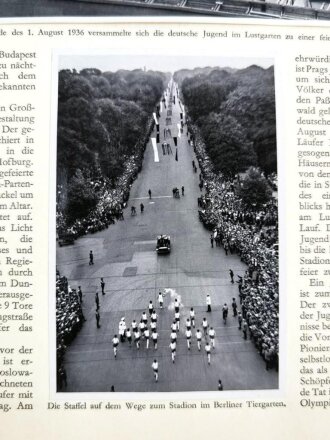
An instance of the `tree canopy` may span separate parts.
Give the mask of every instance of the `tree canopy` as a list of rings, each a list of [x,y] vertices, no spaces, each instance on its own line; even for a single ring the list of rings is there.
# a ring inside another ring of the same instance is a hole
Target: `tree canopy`
[[[242,181],[241,186],[238,192],[244,203],[249,206],[253,206],[259,208],[270,200],[272,196],[272,191],[265,177],[261,174],[260,170],[253,167],[250,167],[247,171],[245,176]]]
[[[102,72],[94,67],[78,72],[74,70],[63,70],[59,72],[58,95],[58,127],[57,150],[58,183],[66,188],[67,197],[65,201],[68,212],[75,212],[80,215],[79,209],[76,205],[76,199],[73,188],[81,188],[87,176],[101,172],[103,176],[113,181],[122,174],[127,157],[135,154],[138,143],[145,137],[149,119],[156,106],[169,79],[169,75],[165,73],[141,70],[109,72]],[[77,182],[76,169],[79,169],[79,186]],[[86,206],[93,205],[86,201]]]
[[[206,148],[216,168],[226,174],[233,174],[238,170],[243,171],[252,165],[258,166],[267,174],[276,171],[277,167],[276,154],[276,126],[275,105],[274,72],[273,68],[264,69],[258,66],[253,65],[245,69],[211,68],[177,71],[174,76],[175,80],[181,85],[184,102],[188,106],[189,115],[193,123],[199,127],[206,144]],[[235,161],[240,163],[235,165]]]

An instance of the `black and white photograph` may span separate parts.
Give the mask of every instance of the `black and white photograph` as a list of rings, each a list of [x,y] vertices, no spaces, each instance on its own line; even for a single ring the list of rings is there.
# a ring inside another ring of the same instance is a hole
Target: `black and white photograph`
[[[278,390],[280,351],[279,278],[278,181],[274,59],[248,57],[143,55],[95,54],[58,55],[57,89],[56,180],[56,282],[55,290],[56,338],[52,343],[56,365],[56,389],[58,393],[97,392],[140,393],[210,391]]]

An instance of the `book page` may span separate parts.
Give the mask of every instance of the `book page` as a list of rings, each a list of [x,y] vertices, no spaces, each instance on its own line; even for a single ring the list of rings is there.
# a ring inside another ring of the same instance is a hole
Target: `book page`
[[[330,35],[326,26],[312,23],[205,19],[106,19],[3,21],[0,27],[0,66],[1,192],[0,284],[1,378],[0,386],[1,432],[9,438],[19,439],[23,428],[28,438],[88,438],[108,435],[127,439],[135,437],[153,438],[218,436],[227,431],[235,439],[250,431],[257,438],[317,439],[325,438],[328,426],[329,388],[328,220],[329,56],[327,52]]]

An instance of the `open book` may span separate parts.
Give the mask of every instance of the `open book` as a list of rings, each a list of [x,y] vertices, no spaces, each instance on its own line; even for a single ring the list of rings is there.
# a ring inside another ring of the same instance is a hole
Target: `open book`
[[[29,438],[94,438],[106,435],[115,438],[187,438],[217,437],[224,433],[235,440],[250,431],[254,438],[322,439],[327,437],[329,398],[329,214],[329,69],[329,33],[325,22],[290,22],[187,16],[183,17],[60,18],[6,19],[0,24],[0,124],[1,163],[0,310],[0,386],[1,434],[17,440],[23,433]]]

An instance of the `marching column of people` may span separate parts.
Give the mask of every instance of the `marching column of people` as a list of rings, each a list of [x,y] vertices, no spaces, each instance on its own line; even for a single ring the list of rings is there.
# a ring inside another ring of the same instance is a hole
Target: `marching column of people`
[[[183,313],[186,317],[182,329],[181,322],[181,314],[183,307],[178,297],[174,298],[173,305],[174,311],[173,320],[168,330],[170,335],[168,346],[170,350],[172,364],[176,362],[178,342],[179,340],[180,328],[186,342],[187,350],[191,351],[195,346],[201,353],[203,345],[208,364],[211,365],[212,351],[216,350],[216,339],[217,333],[213,324],[212,326],[212,316],[221,314],[224,326],[226,326],[229,314],[229,308],[227,302],[212,309],[211,308],[211,294],[206,294],[206,313],[211,313],[211,325],[205,316],[199,320],[199,325],[196,329],[195,309],[191,307]],[[132,331],[126,326],[125,317],[121,318],[118,329],[119,339],[116,333],[112,340],[114,354],[114,358],[117,359],[119,341],[122,343],[127,341],[130,349],[132,346],[132,332],[134,336],[134,341],[137,351],[142,347],[149,351],[151,340],[154,351],[158,350],[158,341],[159,337],[158,324],[158,315],[151,299],[147,307],[148,313],[143,311],[139,320],[132,319],[131,327]],[[237,329],[242,332],[242,339],[246,341],[254,339],[253,328],[250,323],[251,319],[247,314],[243,305],[242,310],[238,310],[238,305],[234,296],[231,304],[232,312],[231,319],[235,319],[237,323]],[[277,366],[272,352],[260,352],[265,361],[267,370]],[[164,302],[164,293],[159,292],[158,297],[159,309],[162,310]],[[158,363],[157,358],[152,365],[155,373],[154,364],[157,363],[157,374],[158,372]]]

